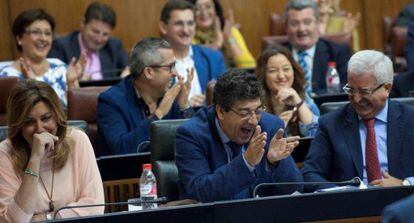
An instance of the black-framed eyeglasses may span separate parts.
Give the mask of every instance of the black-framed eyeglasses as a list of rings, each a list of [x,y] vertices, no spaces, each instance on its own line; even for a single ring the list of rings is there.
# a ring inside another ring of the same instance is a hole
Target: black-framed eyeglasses
[[[176,63],[175,61],[170,64],[166,65],[152,65],[148,67],[157,68],[168,68],[169,72],[171,73],[175,68]]]
[[[248,110],[246,109],[236,110],[230,107],[230,110],[236,114],[242,119],[250,119],[254,114],[256,118],[259,119],[264,111],[264,107],[262,105],[255,110]]]
[[[372,89],[359,89],[359,90],[349,87],[349,86],[347,83],[343,88],[344,92],[349,95],[353,95],[358,94],[363,97],[365,97],[370,96],[386,84],[384,83],[383,83]]]

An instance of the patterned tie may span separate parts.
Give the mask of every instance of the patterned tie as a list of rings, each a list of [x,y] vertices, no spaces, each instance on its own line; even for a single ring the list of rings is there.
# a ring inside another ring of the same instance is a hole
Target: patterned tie
[[[305,59],[308,55],[309,54],[305,51],[299,51],[298,53],[298,57],[299,61],[298,62],[304,71],[306,83],[304,91],[310,96],[312,95],[312,84],[310,70],[308,65]]]
[[[227,143],[227,144],[231,149],[232,154],[231,159],[231,160],[235,158],[236,156],[240,154],[241,150],[241,148],[242,146],[234,142],[230,141],[228,142]]]
[[[370,182],[377,179],[381,179],[381,174],[379,161],[378,156],[375,133],[374,124],[375,119],[367,119],[369,120],[364,120],[365,125],[367,129],[366,143],[365,154],[366,169],[368,180],[368,182]]]

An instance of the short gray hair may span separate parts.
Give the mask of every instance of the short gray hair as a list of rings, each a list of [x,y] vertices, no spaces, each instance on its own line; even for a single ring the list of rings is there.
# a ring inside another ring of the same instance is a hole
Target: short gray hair
[[[162,64],[165,60],[159,51],[159,49],[172,49],[170,44],[166,40],[159,38],[154,38],[145,38],[140,41],[131,49],[130,56],[130,72],[134,79],[137,79],[143,71],[145,67]]]
[[[284,13],[284,21],[287,22],[288,16],[287,18],[288,11],[292,9],[295,10],[302,10],[307,8],[311,8],[312,9],[317,20],[319,19],[319,8],[315,1],[313,0],[290,0],[286,5]]]
[[[394,74],[393,65],[391,59],[385,55],[381,52],[373,50],[364,50],[356,53],[351,57],[348,63],[348,76],[351,72],[354,75],[359,75],[368,74],[373,72],[375,77],[378,84],[393,83],[393,78]]]

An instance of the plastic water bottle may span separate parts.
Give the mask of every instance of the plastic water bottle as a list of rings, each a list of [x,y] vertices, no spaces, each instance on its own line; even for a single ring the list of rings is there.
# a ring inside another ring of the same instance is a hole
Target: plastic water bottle
[[[336,69],[336,63],[334,62],[329,62],[328,65],[328,70],[326,75],[326,79],[327,93],[336,93],[340,92],[340,79],[338,71]]]
[[[152,200],[157,199],[157,187],[156,180],[155,176],[152,171],[152,165],[150,164],[143,164],[143,170],[142,174],[140,178],[140,191],[141,201],[148,201]],[[148,209],[153,209],[158,207],[159,206],[155,203],[142,203],[142,208],[143,210]]]

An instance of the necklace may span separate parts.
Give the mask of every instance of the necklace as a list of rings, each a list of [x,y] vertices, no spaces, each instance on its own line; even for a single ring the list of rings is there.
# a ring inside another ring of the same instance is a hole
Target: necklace
[[[44,188],[49,200],[49,212],[53,212],[54,210],[53,192],[54,185],[54,181],[55,165],[55,157],[53,160],[52,179],[50,195],[47,189],[41,176],[39,174],[39,177],[41,181],[43,188]]]

